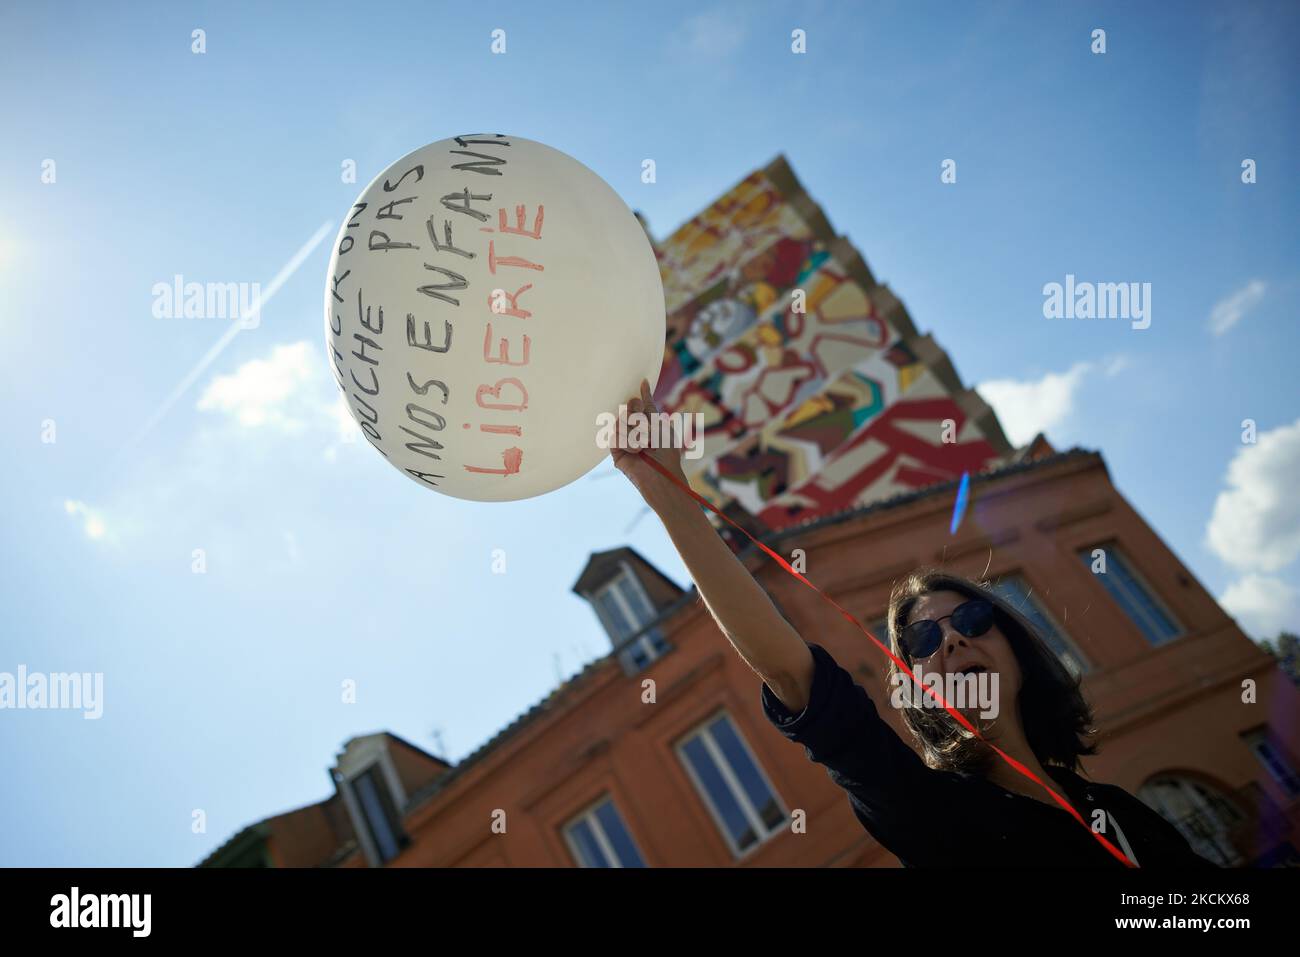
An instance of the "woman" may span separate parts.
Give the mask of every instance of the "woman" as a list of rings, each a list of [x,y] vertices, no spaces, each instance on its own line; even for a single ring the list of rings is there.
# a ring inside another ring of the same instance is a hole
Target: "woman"
[[[854,813],[867,831],[906,866],[1126,866],[1041,787],[1020,773],[982,741],[920,691],[904,706],[904,720],[921,753],[909,746],[881,719],[868,695],[823,647],[803,640],[718,535],[697,503],[644,459],[652,455],[677,480],[685,483],[678,450],[614,448],[612,459],[662,521],[721,631],[762,682],[761,701],[765,716],[847,792]],[[1212,867],[1157,813],[1118,787],[1087,781],[1077,773],[1079,756],[1096,751],[1085,742],[1092,717],[1077,684],[1023,616],[987,588],[957,576],[931,571],[916,574],[893,590],[888,617],[891,648],[925,684],[969,673],[998,695],[961,711],[984,738],[1062,795],[1090,826],[1133,863],[1143,867]],[[628,401],[628,413],[656,411],[647,382],[641,383],[641,398]],[[892,662],[891,678],[917,688]]]

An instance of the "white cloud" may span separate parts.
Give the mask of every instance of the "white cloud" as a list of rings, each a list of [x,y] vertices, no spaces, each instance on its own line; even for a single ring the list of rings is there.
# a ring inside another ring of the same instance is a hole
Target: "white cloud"
[[[1100,365],[1085,361],[1077,362],[1067,371],[1060,373],[1048,373],[1039,379],[1023,381],[1008,379],[990,380],[977,386],[977,390],[994,410],[1010,442],[1017,447],[1029,443],[1039,431],[1046,433],[1067,421],[1073,411],[1078,390],[1087,376],[1097,371],[1107,377],[1115,377],[1132,366],[1131,358],[1124,354],[1116,354],[1101,360]]]
[[[311,407],[318,401],[318,388],[322,362],[321,356],[305,340],[293,344],[276,346],[268,358],[249,360],[228,375],[216,376],[196,403],[199,410],[225,413],[241,426],[249,428],[269,426],[295,431],[304,426],[307,418],[315,418]]]
[[[345,443],[354,443],[361,435],[361,430],[351,412],[344,393],[340,390],[337,394],[335,403],[332,408],[339,441]]]
[[[1295,631],[1297,622],[1295,592],[1290,586],[1277,578],[1255,574],[1249,574],[1230,585],[1219,599],[1220,604],[1250,633],[1258,638],[1274,638],[1283,630]]]
[[[1239,322],[1249,310],[1253,309],[1262,299],[1267,287],[1263,281],[1254,278],[1245,286],[1215,304],[1210,313],[1209,324],[1212,334],[1216,336],[1222,335]]]
[[[1108,377],[1112,377],[1130,368],[1132,364],[1130,359],[1127,355],[1119,354],[1106,358],[1103,373]]]
[[[355,493],[356,476],[381,476],[400,485],[403,479],[374,452],[353,420],[334,380],[324,348],[302,341],[276,347],[198,385],[201,409],[182,443],[164,450],[148,445],[137,446],[126,460],[119,479],[99,492],[92,509],[84,492],[71,487],[56,499],[88,539],[140,561],[171,563],[171,568],[188,569],[192,549],[204,548],[209,566],[245,576],[304,568],[331,535],[358,534],[370,513],[337,506]]]
[[[1300,423],[1299,419],[1293,424],[1258,434],[1256,444],[1243,446],[1230,463],[1224,480],[1227,488],[1218,495],[1206,531],[1207,545],[1226,563],[1244,571],[1275,572],[1300,556],[1300,499],[1297,495],[1297,479],[1300,475]]]
[[[741,47],[746,31],[742,11],[738,8],[727,9],[716,8],[698,13],[687,19],[682,28],[682,39],[679,50],[693,60],[716,63],[729,57]]]
[[[103,539],[107,532],[107,527],[102,516],[83,502],[69,499],[64,501],[64,508],[66,513],[75,518],[82,520],[84,534],[91,539]]]
[[[1079,362],[1063,373],[1048,373],[1038,380],[1023,381],[1008,379],[991,380],[977,386],[977,391],[994,410],[1010,442],[1017,447],[1030,442],[1038,432],[1047,432],[1063,423],[1072,413],[1077,391],[1092,366],[1087,362]]]
[[[1269,573],[1282,569],[1300,556],[1300,501],[1295,494],[1296,477],[1300,475],[1300,418],[1291,424],[1258,434],[1256,444],[1244,445],[1232,458],[1206,528],[1206,544],[1218,557],[1244,574],[1228,585],[1218,601],[1256,639],[1275,638],[1281,630],[1296,631],[1299,615],[1294,587]]]

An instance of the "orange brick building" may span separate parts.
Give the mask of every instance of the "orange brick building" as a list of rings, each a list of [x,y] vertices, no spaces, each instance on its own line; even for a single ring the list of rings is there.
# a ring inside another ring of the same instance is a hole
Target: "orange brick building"
[[[643,865],[648,866],[897,866],[897,861],[861,830],[842,791],[762,718],[756,678],[727,644],[694,590],[683,592],[629,548],[594,554],[576,582],[615,642],[609,655],[592,664],[454,768],[389,735],[372,735],[362,755],[352,742],[331,774],[350,823],[333,847],[316,842],[316,865],[465,866]],[[1296,755],[1300,753],[1300,695],[1271,658],[1244,634],[1112,485],[1100,455],[1077,450],[1055,454],[1038,443],[1019,460],[972,478],[970,510],[955,536],[948,531],[956,490],[952,484],[807,522],[768,536],[767,544],[785,555],[802,548],[809,577],[869,626],[882,617],[892,580],[927,562],[998,580],[1047,629],[1067,662],[1081,670],[1099,730],[1100,754],[1084,762],[1088,774],[1139,795],[1176,823],[1201,854],[1231,866],[1294,860],[1300,800]],[[902,730],[886,696],[883,655],[815,594],[751,548],[741,554],[800,634],[823,645],[858,676],[886,719]],[[796,808],[806,812],[806,833],[794,833],[788,821]],[[1091,571],[1098,547],[1108,558],[1104,576]],[[381,801],[360,794],[375,784],[391,788]],[[1256,703],[1243,703],[1243,681],[1257,686]]]

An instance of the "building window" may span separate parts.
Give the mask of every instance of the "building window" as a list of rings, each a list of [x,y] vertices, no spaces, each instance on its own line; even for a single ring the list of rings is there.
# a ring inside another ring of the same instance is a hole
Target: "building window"
[[[1090,665],[1074,644],[1055,623],[1044,607],[1032,594],[1032,589],[1021,575],[1010,575],[1002,578],[991,587],[992,591],[1005,600],[1031,623],[1038,633],[1071,673],[1077,677],[1090,670]]]
[[[693,782],[709,809],[734,855],[742,856],[779,830],[786,822],[786,815],[773,789],[728,716],[724,714],[711,720],[678,745],[679,755]]]
[[[1231,839],[1231,831],[1245,820],[1244,814],[1226,796],[1210,785],[1178,775],[1162,775],[1151,780],[1139,790],[1138,797],[1157,811],[1183,835],[1196,853],[1207,860],[1224,867],[1238,866],[1244,860]]]
[[[611,798],[606,798],[566,826],[564,833],[572,854],[580,867],[645,867],[643,859],[615,806]]]
[[[365,824],[371,836],[381,864],[386,863],[397,856],[402,845],[406,842],[400,819],[384,781],[379,764],[375,764],[351,781],[351,785],[360,804]]]
[[[630,638],[657,617],[656,613],[640,583],[632,573],[625,568],[593,594],[592,601],[616,645]],[[668,645],[659,629],[655,628],[647,631],[620,654],[629,670],[638,671],[668,651]]]
[[[1105,571],[1093,574],[1153,646],[1161,645],[1181,635],[1183,630],[1139,578],[1133,568],[1114,546],[1098,547],[1104,553]],[[1084,549],[1078,554],[1090,571],[1094,565],[1093,549]]]
[[[1267,728],[1260,728],[1242,736],[1247,745],[1289,798],[1300,796],[1300,777],[1279,746],[1269,737]]]

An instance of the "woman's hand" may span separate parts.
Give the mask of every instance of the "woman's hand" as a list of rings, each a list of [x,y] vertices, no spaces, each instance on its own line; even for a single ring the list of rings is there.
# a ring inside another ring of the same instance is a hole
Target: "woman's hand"
[[[687,483],[681,466],[682,448],[640,449],[621,445],[610,450],[615,466],[628,477],[648,504],[657,513],[718,627],[745,661],[791,711],[798,714],[808,705],[816,665],[809,647],[779,611],[748,570],[719,535],[697,502],[646,461],[651,456],[679,481]],[[642,380],[640,397],[627,401],[627,413],[657,413],[648,383]]]
[[[611,453],[614,466],[626,476],[651,508],[657,511],[666,504],[689,498],[681,489],[672,487],[672,483],[646,461],[645,457],[651,456],[675,478],[687,485],[681,465],[682,448],[636,448],[631,441],[626,445],[619,446],[616,434]],[[653,416],[657,411],[647,379],[642,379],[640,397],[630,398],[626,404],[628,414],[641,413]],[[674,446],[680,441],[679,430],[673,429]],[[659,431],[651,419],[650,429],[654,434]],[[632,429],[630,423],[626,430],[630,441]]]

